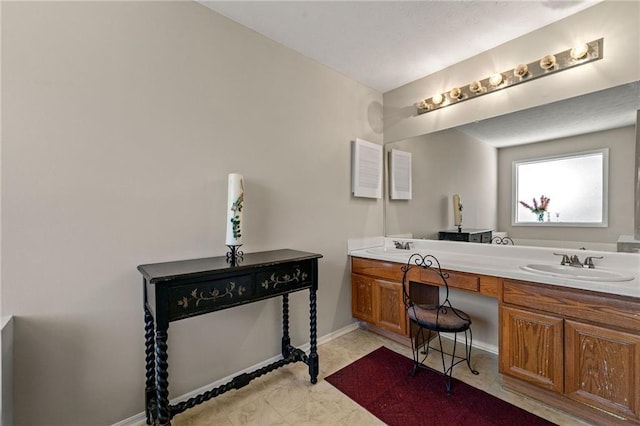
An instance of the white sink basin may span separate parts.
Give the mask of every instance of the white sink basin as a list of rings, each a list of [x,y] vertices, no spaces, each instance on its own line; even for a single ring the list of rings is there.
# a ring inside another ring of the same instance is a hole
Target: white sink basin
[[[412,250],[398,249],[391,247],[376,247],[365,250],[369,253],[396,256],[402,256],[402,257],[411,255],[413,252]]]
[[[546,275],[586,281],[614,282],[629,281],[633,280],[634,276],[625,275],[614,271],[599,269],[582,268],[569,266],[548,264],[528,264],[520,268],[526,271]]]

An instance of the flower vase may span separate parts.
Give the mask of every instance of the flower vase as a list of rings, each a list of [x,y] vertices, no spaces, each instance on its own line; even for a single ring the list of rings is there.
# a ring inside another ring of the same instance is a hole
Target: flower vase
[[[538,222],[544,222],[545,211],[544,213],[544,211],[539,213],[538,214]]]

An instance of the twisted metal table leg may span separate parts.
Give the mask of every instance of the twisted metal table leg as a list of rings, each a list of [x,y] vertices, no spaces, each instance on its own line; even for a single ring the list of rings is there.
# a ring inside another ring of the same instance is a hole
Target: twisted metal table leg
[[[310,378],[311,383],[313,384],[317,383],[317,379],[319,372],[319,360],[317,352],[317,321],[316,292],[316,288],[311,288],[310,290],[310,353],[308,358],[308,362]]]
[[[154,353],[155,344],[154,333],[154,322],[153,317],[146,306],[144,308],[145,334],[145,358],[146,370],[145,393],[145,406],[146,424],[151,425],[154,419],[152,412],[156,402],[155,362]]]
[[[283,309],[282,338],[281,347],[282,351],[282,355],[285,359],[289,357],[291,350],[289,331],[289,301],[288,294],[284,294],[282,297]]]
[[[157,424],[161,426],[170,425],[170,414],[168,393],[168,366],[167,343],[168,334],[166,330],[157,330],[156,335],[156,368],[157,402]]]

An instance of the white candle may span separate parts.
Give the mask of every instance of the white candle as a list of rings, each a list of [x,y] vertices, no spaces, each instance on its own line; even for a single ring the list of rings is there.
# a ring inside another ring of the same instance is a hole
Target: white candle
[[[226,245],[242,245],[242,230],[243,226],[242,211],[244,204],[244,190],[243,177],[241,174],[233,173],[228,175],[228,192],[227,215]]]
[[[454,225],[457,226],[461,226],[462,224],[462,204],[460,196],[456,193],[453,197],[454,220]]]

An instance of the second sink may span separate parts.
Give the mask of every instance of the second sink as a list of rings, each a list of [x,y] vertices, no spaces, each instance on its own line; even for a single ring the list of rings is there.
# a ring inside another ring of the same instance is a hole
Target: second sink
[[[617,282],[634,280],[634,276],[625,275],[614,271],[599,269],[578,268],[578,267],[548,264],[529,264],[521,267],[521,269],[529,272],[553,276],[586,281]]]

